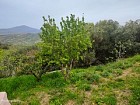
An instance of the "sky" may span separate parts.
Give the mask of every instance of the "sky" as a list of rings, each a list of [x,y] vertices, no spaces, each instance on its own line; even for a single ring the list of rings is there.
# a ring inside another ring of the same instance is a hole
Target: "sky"
[[[133,20],[140,19],[140,0],[0,0],[0,28],[8,28],[22,25],[26,25],[34,28],[38,28],[38,29],[42,26],[43,22],[42,16],[44,16],[47,18],[48,14],[49,15],[56,20],[57,24],[61,21],[61,17],[71,16],[69,15],[71,14],[75,14],[77,18],[78,17],[82,17],[84,14],[85,20],[85,22],[91,22],[95,23],[99,21],[100,20],[106,20],[111,19],[117,21],[121,24],[123,25],[126,22],[130,20]]]

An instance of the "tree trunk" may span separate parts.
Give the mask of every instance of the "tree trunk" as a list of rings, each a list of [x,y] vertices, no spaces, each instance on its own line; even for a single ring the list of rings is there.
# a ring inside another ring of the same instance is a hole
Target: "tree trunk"
[[[68,66],[67,65],[66,72],[66,79],[70,78],[70,72],[73,66],[73,58]]]

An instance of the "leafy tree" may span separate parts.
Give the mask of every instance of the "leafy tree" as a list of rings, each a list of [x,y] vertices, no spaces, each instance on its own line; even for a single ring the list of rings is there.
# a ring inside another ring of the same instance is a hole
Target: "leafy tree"
[[[86,29],[90,36],[91,42],[94,42],[95,41],[94,37],[94,33],[95,27],[93,23],[86,23],[85,25],[85,29]]]
[[[42,74],[46,73],[46,69],[42,69],[42,59],[40,58],[41,57],[36,55],[35,57],[27,56],[26,55],[22,63],[25,65],[22,67],[22,70],[25,75],[26,74],[30,74],[34,75],[34,76],[38,82],[39,80],[40,82]]]
[[[73,63],[79,60],[80,56],[82,58],[81,53],[86,50],[91,46],[90,38],[84,26],[85,26],[84,18],[83,16],[81,21],[79,18],[75,18],[75,17],[76,16],[71,14],[69,18],[67,15],[66,19],[62,18],[61,19],[60,25],[60,29],[56,26],[55,19],[48,17],[48,20],[43,17],[44,21],[43,27],[41,28],[42,32],[40,35],[41,39],[42,39],[42,43],[40,44],[41,48],[41,55],[43,60],[42,61],[42,65],[48,66],[57,66],[55,65],[61,66],[61,68],[66,79],[69,75],[69,71],[71,70],[72,66]],[[65,68],[66,72],[64,74],[64,70]]]
[[[128,38],[124,38],[131,41],[132,44],[133,45],[128,48],[130,49],[127,49],[126,55],[129,56],[133,55],[137,53],[140,53],[140,49],[139,51],[140,47],[140,21],[139,20],[133,21],[131,20],[125,24],[124,29],[124,35]]]
[[[99,22],[95,24],[94,34],[93,38],[94,36],[95,41],[93,45],[94,45],[95,53],[95,57],[101,61],[103,63],[107,62],[106,61],[106,60],[110,60],[109,61],[113,59],[115,55],[112,52],[112,51],[114,48],[115,42],[115,38],[118,33],[117,31],[119,27],[119,23],[117,21],[109,20],[102,20],[104,21],[99,21]]]
[[[139,40],[140,31],[139,33],[140,27],[140,25],[137,19],[136,21],[131,21],[131,20],[125,24],[125,25],[121,27],[116,31],[118,31],[116,36],[115,39],[115,44],[114,53],[116,54],[116,58],[118,58],[127,57],[133,55],[137,53],[140,53],[140,49],[139,51],[140,47]]]
[[[125,42],[120,41],[116,42],[113,50],[115,51],[113,52],[117,55],[115,56],[116,58],[117,59],[123,58],[127,51],[127,47],[129,49],[132,44],[130,40]]]
[[[87,50],[82,53],[82,57],[83,55],[82,59],[79,59],[78,64],[75,66],[78,67],[76,66],[81,67],[87,67],[95,63],[95,57],[94,44],[94,40],[95,42],[94,37],[94,24],[92,23],[86,23],[85,25],[85,29],[90,37],[91,43],[92,43],[92,47],[88,48]]]

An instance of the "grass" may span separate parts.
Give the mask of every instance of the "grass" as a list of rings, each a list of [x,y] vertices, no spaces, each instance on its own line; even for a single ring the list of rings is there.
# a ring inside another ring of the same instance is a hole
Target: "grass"
[[[44,75],[43,74],[42,81],[38,82],[36,80],[33,76],[29,75],[25,75],[17,77],[12,77],[0,79],[0,91],[6,91],[8,95],[9,100],[21,100],[18,102],[13,102],[12,105],[43,105],[47,104],[54,105],[83,105],[81,104],[88,105],[94,104],[97,105],[118,105],[116,104],[123,105],[139,105],[140,103],[140,85],[139,87],[140,81],[140,55],[136,55],[136,56],[129,58],[106,64],[107,65],[102,65],[90,67],[86,69],[75,69],[71,71],[70,79],[67,82],[63,77],[63,75],[59,72],[48,73]]]
[[[115,95],[109,94],[111,95],[107,95],[101,98],[98,98],[95,100],[96,104],[100,105],[104,104],[111,105],[116,105],[117,101]]]

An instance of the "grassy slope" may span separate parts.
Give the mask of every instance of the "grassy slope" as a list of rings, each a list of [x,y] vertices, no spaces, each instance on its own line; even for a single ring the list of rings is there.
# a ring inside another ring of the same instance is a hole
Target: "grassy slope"
[[[6,91],[8,94],[8,98],[11,100],[16,100],[11,102],[14,105],[49,105],[47,104],[54,105],[62,105],[60,104],[69,105],[117,105],[139,105],[140,103],[140,55],[139,55],[134,56],[134,57],[122,60],[120,60],[116,62],[105,65],[96,66],[87,68],[88,69],[78,69],[72,70],[71,74],[71,78],[70,80],[66,82],[60,72],[56,72],[47,74],[42,77],[42,81],[40,82],[36,82],[35,78],[32,76],[25,76],[0,79],[0,91]],[[21,101],[16,101],[19,100]]]

